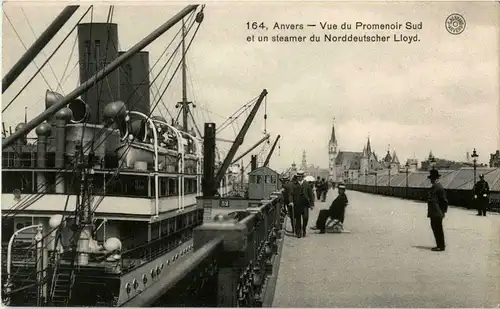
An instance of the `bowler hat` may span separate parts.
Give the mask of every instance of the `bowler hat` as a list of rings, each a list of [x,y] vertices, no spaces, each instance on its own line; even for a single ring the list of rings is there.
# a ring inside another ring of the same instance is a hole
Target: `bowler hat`
[[[441,176],[438,171],[439,170],[433,169],[432,169],[429,174],[428,179],[437,179],[441,177]]]
[[[481,179],[485,178],[484,177],[484,174],[480,174],[479,177]]]

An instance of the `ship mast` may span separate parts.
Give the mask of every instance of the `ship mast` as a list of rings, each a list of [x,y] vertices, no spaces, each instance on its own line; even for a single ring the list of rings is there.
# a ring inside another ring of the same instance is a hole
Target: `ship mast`
[[[185,28],[185,22],[183,18],[182,23],[182,79],[182,101],[178,103],[181,105],[182,115],[182,127],[184,132],[188,132],[188,117],[190,112],[189,109],[189,104],[192,104],[192,102],[189,102],[187,98],[187,77],[186,58],[185,35],[186,37]]]

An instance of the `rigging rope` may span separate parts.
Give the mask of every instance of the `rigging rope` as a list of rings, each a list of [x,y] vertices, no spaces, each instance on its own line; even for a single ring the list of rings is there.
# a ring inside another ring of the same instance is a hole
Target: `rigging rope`
[[[11,211],[7,211],[7,214],[2,214],[3,217],[8,216],[11,212],[17,210],[20,204],[23,210],[24,209],[41,198],[44,194],[43,193],[39,193],[40,197],[37,197],[37,195],[31,196],[29,196],[22,201],[20,201],[9,210]],[[100,135],[106,133],[107,128],[111,127],[110,126],[109,124],[102,128],[99,134]],[[103,143],[105,142],[106,138],[110,136],[113,132],[109,132],[107,137],[103,139],[102,140],[97,147],[98,147]],[[45,182],[47,183],[43,183],[38,186],[39,189],[46,185],[46,186],[45,190],[48,186],[48,181]],[[175,37],[172,40],[165,50],[166,51],[171,44],[175,39],[180,32],[180,30],[179,30]],[[24,203],[26,199],[31,199],[32,203],[30,203],[27,205],[21,204]],[[153,65],[150,70],[150,71],[159,63],[160,59],[157,59],[157,60]],[[127,103],[131,100],[133,95],[135,91],[127,98],[126,103]],[[69,170],[66,168],[64,168],[59,170],[58,169],[57,173],[61,172],[65,172]],[[86,151],[90,149],[91,145],[89,143],[84,151]],[[162,70],[163,70],[171,59],[171,57],[163,67]],[[71,165],[75,163],[74,162],[71,162],[67,165]],[[145,81],[148,78],[146,77],[141,83]],[[134,89],[136,90],[140,87],[138,86]],[[61,182],[63,179],[58,180]],[[194,13],[191,14],[194,15]]]
[[[111,182],[118,173],[118,169],[115,174],[113,176],[108,182],[108,183]],[[37,200],[42,197],[45,194],[40,194],[42,195],[37,198],[38,197],[36,196],[32,197]],[[195,35],[194,34],[188,46],[188,50],[193,40]],[[153,112],[155,108],[158,103],[155,106],[151,111],[150,115],[147,117],[151,117],[151,113]],[[127,150],[123,155],[125,155],[128,151],[130,148],[131,143],[130,143]],[[28,202],[30,204],[22,207],[24,209],[30,205],[33,204]],[[99,145],[97,147],[103,143],[107,139],[103,139]],[[172,77],[169,83],[170,84],[172,80],[175,75],[175,72],[173,77],[172,75]],[[195,24],[193,23],[189,29],[188,32],[192,27]],[[102,131],[105,132],[106,127],[105,129],[104,127]],[[108,135],[108,136],[113,133],[111,131]],[[179,65],[176,69],[176,73],[179,67]],[[156,65],[159,61],[159,60],[154,64]],[[21,210],[17,209],[16,208],[17,212]],[[128,100],[126,101],[130,100],[131,96],[130,96]],[[105,186],[103,187],[103,191],[106,185],[105,183]],[[6,216],[7,216],[11,213],[9,212]],[[196,29],[199,29],[199,25],[198,28]],[[164,68],[166,66],[165,64]],[[196,35],[196,32],[195,33]],[[187,49],[186,50],[187,52]],[[168,85],[167,86],[168,88]],[[134,138],[135,140],[135,137]],[[11,209],[12,211],[12,208]],[[15,217],[15,214],[14,215]]]
[[[17,37],[27,52],[28,49],[26,45],[24,43],[21,37],[15,28],[12,22],[4,10],[4,14],[12,28]],[[49,88],[51,88],[50,84],[42,73],[41,74],[41,75],[43,79]],[[32,61],[36,68],[39,69],[39,67],[36,63],[34,59]],[[24,14],[24,11],[23,12]]]
[[[251,107],[251,105],[255,103],[259,97],[260,96],[256,96],[242,106],[230,116],[221,124],[217,130],[217,134],[218,133],[221,131],[236,119],[243,113],[243,111]],[[234,115],[239,114],[236,116]],[[241,112],[240,113],[240,114],[237,113]],[[234,120],[233,118],[234,116]]]
[[[35,32],[29,20],[29,19],[25,13],[24,9],[21,7],[22,14],[23,14],[26,20],[29,27],[35,38],[36,39],[37,37]],[[54,71],[50,63],[48,65],[56,81],[58,80],[57,76]],[[42,55],[46,58],[47,58],[44,52],[42,51],[40,51],[41,55]],[[41,75],[43,76],[42,72]],[[50,89],[50,86],[49,87]]]
[[[265,97],[265,101],[264,105],[265,109],[264,118],[264,134],[268,133],[267,132],[267,94]],[[270,142],[268,138],[268,143]]]
[[[107,182],[103,188],[104,191],[104,189],[109,182],[111,182],[118,173],[118,168],[115,173],[111,179]],[[185,50],[187,51],[191,45],[192,42],[197,31],[195,31],[195,35],[192,37],[187,49]],[[126,152],[124,152],[124,156],[130,149],[131,142]],[[158,103],[153,108],[151,111],[151,114],[154,110],[154,109]],[[104,138],[100,144],[102,144],[105,140]],[[175,75],[175,72],[173,77],[172,75],[172,77],[171,81]],[[179,67],[179,66],[176,69],[176,73]],[[95,208],[99,207],[98,206],[98,204],[97,204]],[[155,65],[157,64],[159,60],[155,63]],[[191,28],[194,25],[191,25],[190,30]],[[199,29],[199,25],[198,28],[195,30],[198,30]],[[26,205],[27,208],[30,205]],[[202,8],[202,12],[203,10],[203,9],[204,5]],[[148,116],[151,117],[151,115]],[[109,133],[110,134],[113,132]],[[43,193],[42,196],[44,195]],[[198,14],[200,14],[199,12]],[[31,202],[30,204],[32,204]],[[23,208],[25,208],[24,206]],[[189,30],[188,31],[189,33]],[[168,88],[168,85],[167,86]]]
[[[52,53],[46,60],[42,65],[21,89],[11,101],[2,109],[2,113],[4,113],[8,108],[19,96],[24,90],[34,79],[41,71],[43,68],[50,60],[64,43],[67,39],[73,32],[81,21],[93,7],[93,4],[83,15],[78,21],[77,23],[71,30],[63,40]]]
[[[56,89],[56,91],[62,91],[63,95],[64,93],[63,87],[64,83],[63,80],[65,79],[68,67],[73,55],[76,45],[77,41],[78,43],[78,38],[76,35],[75,38],[71,51],[70,55],[66,63],[65,68],[62,75],[60,80],[58,82],[58,86]],[[70,73],[71,75],[71,70]]]

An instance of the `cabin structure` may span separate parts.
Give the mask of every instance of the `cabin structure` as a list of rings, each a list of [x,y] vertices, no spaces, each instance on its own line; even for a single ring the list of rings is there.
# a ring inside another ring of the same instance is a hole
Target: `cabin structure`
[[[248,193],[248,199],[268,199],[271,194],[277,191],[281,188],[281,184],[279,178],[279,174],[275,171],[268,167],[260,167],[255,169],[248,173],[249,178]]]

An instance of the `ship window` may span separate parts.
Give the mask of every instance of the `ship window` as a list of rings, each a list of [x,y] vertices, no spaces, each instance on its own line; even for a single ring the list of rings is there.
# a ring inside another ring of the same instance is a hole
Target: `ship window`
[[[143,190],[145,188],[145,184],[143,179],[135,179],[134,181],[134,185],[136,190]]]
[[[270,180],[271,176],[270,175],[266,175],[265,178],[265,182],[266,184],[271,183],[271,178]]]
[[[184,190],[185,194],[191,194],[196,192],[196,180],[192,179],[189,179],[185,178],[184,181]]]
[[[252,183],[256,183],[256,176],[254,175],[250,175],[249,178],[249,182]]]
[[[262,182],[262,176],[261,175],[257,175],[257,184],[263,183]]]
[[[271,182],[272,184],[276,184],[277,179],[276,176],[272,175],[271,178]]]
[[[170,196],[177,195],[178,182],[177,179],[173,178],[172,178],[170,179],[169,180],[168,191],[168,195]]]

